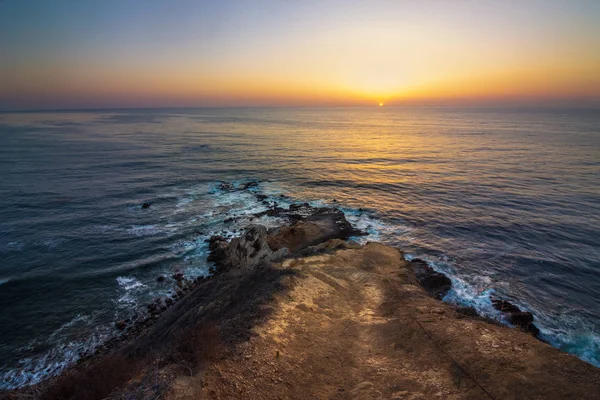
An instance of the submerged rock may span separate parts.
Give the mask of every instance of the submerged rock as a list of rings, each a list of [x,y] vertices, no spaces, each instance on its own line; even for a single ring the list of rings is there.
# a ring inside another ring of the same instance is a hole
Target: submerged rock
[[[451,288],[452,284],[450,279],[445,275],[434,270],[429,266],[425,260],[419,259],[417,258],[410,261],[410,265],[417,279],[422,287],[432,296],[441,300]]]
[[[144,203],[143,203],[141,207],[142,209],[146,209],[150,207],[151,205],[151,203],[146,203],[148,202]]]

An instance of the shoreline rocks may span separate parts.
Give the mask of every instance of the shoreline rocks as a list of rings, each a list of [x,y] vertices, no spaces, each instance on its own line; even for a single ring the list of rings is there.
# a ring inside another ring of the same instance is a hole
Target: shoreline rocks
[[[430,295],[438,300],[442,300],[452,287],[452,282],[445,274],[435,271],[429,266],[425,260],[416,258],[408,262],[412,269],[418,282]],[[502,313],[503,317],[512,325],[519,328],[524,331],[530,333],[535,337],[539,339],[540,329],[533,323],[534,319],[533,313],[524,311],[508,301],[500,299],[491,299],[493,307]],[[466,316],[477,316],[482,317],[477,310],[471,307],[463,307],[458,309]]]
[[[518,327],[522,330],[531,333],[536,339],[539,335],[540,331],[534,323],[533,325],[534,317],[531,312],[524,312],[517,306],[505,300],[497,299],[491,299],[494,308],[502,313],[505,318],[513,325]]]
[[[364,233],[356,229],[347,221],[343,212],[338,209],[330,208],[314,208],[307,204],[291,205],[288,210],[276,206],[276,202],[270,211],[277,216],[284,217],[293,222],[291,226],[283,226],[269,230],[261,225],[249,225],[241,236],[233,239],[229,242],[223,236],[215,235],[209,239],[209,252],[208,260],[215,263],[214,272],[219,273],[233,269],[253,268],[262,263],[278,261],[289,255],[311,246],[325,242],[331,239],[339,239],[344,240]],[[309,215],[305,216],[303,212],[312,211]]]
[[[419,259],[418,258],[410,261],[410,265],[419,283],[430,295],[438,300],[442,300],[451,288],[452,284],[451,280],[445,275],[434,270],[429,266],[425,260]]]

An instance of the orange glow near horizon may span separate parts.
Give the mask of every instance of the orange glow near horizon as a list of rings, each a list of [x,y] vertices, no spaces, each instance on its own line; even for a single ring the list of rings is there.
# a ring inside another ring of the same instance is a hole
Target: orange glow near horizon
[[[102,24],[102,15],[117,12],[119,7],[96,10],[100,16],[87,24],[76,19],[62,20],[61,25],[77,24],[64,35],[50,31],[29,43],[9,42],[18,35],[0,37],[0,49],[4,43],[9,59],[0,66],[0,107],[123,106],[143,106],[362,105],[441,105],[465,102],[471,104],[579,100],[600,102],[600,28],[595,24],[594,9],[584,14],[559,2],[546,2],[530,7],[483,2],[466,6],[464,2],[433,2],[430,6],[407,2],[411,6],[377,1],[370,6],[342,2],[336,5],[263,3],[270,14],[261,14],[260,8],[241,2],[233,10],[214,5],[186,5],[197,10],[178,10],[165,31],[156,30],[155,26],[170,8],[157,1],[152,7],[168,7],[150,17],[134,19],[136,31],[130,29],[129,20],[109,31]],[[216,22],[202,19],[204,14],[213,15]]]

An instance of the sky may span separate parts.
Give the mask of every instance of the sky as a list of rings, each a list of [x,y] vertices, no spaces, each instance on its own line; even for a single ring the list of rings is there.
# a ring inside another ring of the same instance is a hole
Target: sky
[[[500,0],[341,1],[327,0],[219,1],[149,0],[0,0],[0,110],[146,107],[311,106],[356,106],[375,105],[398,106],[549,105],[600,106],[600,0]]]

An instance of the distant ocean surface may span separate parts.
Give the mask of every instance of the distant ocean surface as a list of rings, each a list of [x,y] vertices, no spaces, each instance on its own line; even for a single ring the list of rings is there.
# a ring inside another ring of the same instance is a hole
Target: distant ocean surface
[[[451,277],[454,287],[444,300],[474,307],[490,316],[500,318],[489,302],[491,293],[510,300],[532,313],[545,341],[600,367],[600,110],[401,108],[378,108],[187,109],[98,111],[0,114],[0,388],[19,387],[55,373],[117,332],[113,323],[126,318],[155,297],[173,294],[174,281],[157,282],[157,276],[182,271],[188,278],[208,274],[206,239],[215,233],[235,234],[253,214],[266,208],[252,192],[264,193],[284,207],[297,202],[339,206],[351,222],[371,234],[359,240],[381,241],[401,248],[410,257],[420,257]],[[255,180],[260,184],[248,190],[221,190],[222,181],[238,185]],[[259,222],[273,227],[280,221],[265,216]],[[225,219],[238,216],[235,223]]]

